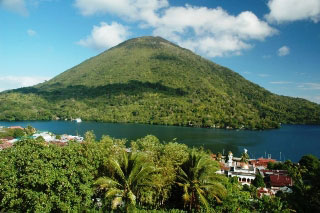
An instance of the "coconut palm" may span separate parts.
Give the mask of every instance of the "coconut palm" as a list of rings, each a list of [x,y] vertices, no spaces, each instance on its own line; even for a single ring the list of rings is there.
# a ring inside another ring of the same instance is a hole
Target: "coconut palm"
[[[140,187],[145,186],[151,185],[152,181],[151,179],[156,170],[154,166],[144,160],[143,154],[135,153],[137,154],[128,153],[124,151],[119,159],[110,159],[107,165],[110,172],[107,176],[101,177],[96,180],[95,183],[99,190],[103,190],[105,193],[105,197],[112,200],[112,208],[115,209],[119,207],[123,207],[127,209],[131,207],[135,207],[136,203],[136,198],[138,191]]]
[[[242,162],[246,164],[248,163],[248,161],[250,158],[247,152],[246,151],[242,153],[241,157],[240,162]]]
[[[189,159],[180,167],[178,176],[177,177],[177,184],[183,188],[183,195],[182,197],[185,204],[185,208],[187,206],[191,209],[189,210],[195,209],[199,210],[201,205],[205,206],[206,210],[209,208],[208,199],[210,197],[215,199],[219,202],[221,202],[221,198],[223,198],[226,193],[226,188],[220,183],[224,177],[219,175],[215,173],[218,169],[218,165],[208,154],[192,149],[189,154]]]

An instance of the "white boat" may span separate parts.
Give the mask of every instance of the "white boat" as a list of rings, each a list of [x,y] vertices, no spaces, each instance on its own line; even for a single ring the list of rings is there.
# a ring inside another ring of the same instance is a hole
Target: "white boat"
[[[76,118],[78,119],[75,119],[77,123],[78,123],[82,122],[81,118]]]

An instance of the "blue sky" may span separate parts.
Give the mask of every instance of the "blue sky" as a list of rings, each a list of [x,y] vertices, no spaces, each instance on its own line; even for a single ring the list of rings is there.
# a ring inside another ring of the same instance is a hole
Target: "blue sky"
[[[171,0],[22,0],[0,0],[0,91],[35,84],[51,78],[89,58],[127,39],[147,35],[161,36],[179,45],[189,49],[217,63],[230,68],[247,79],[277,94],[303,98],[320,103],[320,0],[197,0],[191,1]]]

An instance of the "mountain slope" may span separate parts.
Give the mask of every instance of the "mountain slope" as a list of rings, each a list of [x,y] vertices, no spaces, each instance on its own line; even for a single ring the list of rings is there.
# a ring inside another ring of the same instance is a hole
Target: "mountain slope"
[[[257,129],[278,127],[279,123],[320,124],[320,106],[314,103],[302,99],[285,97],[276,95],[248,81],[238,74],[224,67],[220,66],[189,51],[158,37],[141,37],[124,42],[115,47],[72,68],[44,83],[31,87],[8,91],[0,94],[0,120],[32,120],[81,117],[85,120],[90,120],[112,122],[132,122],[158,124],[225,128],[225,127]]]

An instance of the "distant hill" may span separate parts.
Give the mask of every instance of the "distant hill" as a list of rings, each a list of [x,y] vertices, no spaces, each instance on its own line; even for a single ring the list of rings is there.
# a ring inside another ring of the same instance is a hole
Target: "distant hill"
[[[262,129],[279,127],[279,123],[292,124],[320,124],[320,105],[298,98],[293,98],[276,95],[249,81],[229,69],[216,64],[170,42],[159,37],[141,37],[124,42],[66,71],[47,82],[34,86],[4,92],[0,94],[0,120],[44,120],[73,118],[80,117],[84,120],[111,122],[123,122],[206,127]]]

